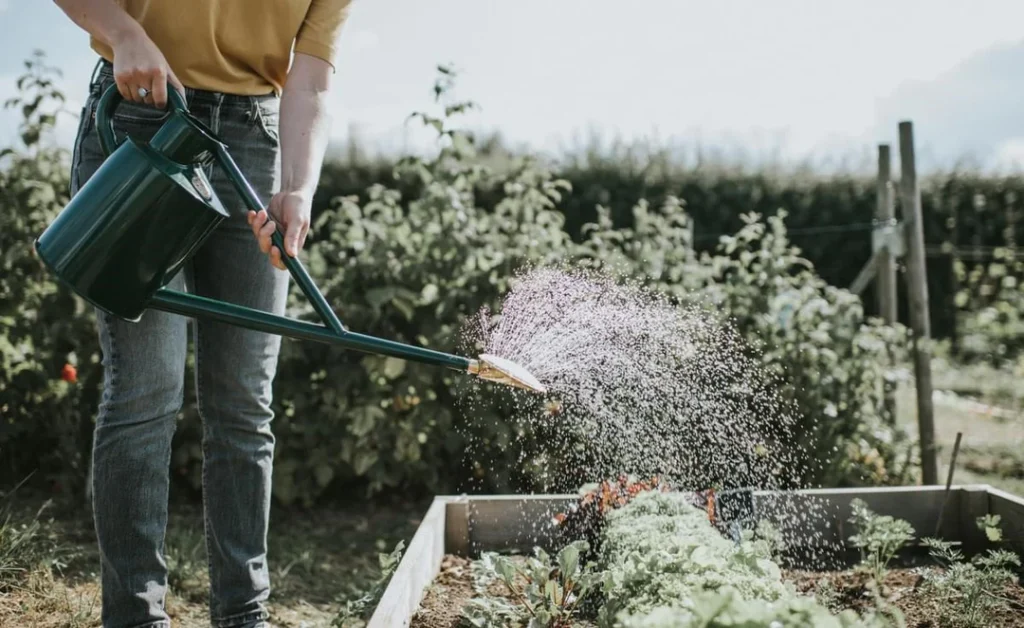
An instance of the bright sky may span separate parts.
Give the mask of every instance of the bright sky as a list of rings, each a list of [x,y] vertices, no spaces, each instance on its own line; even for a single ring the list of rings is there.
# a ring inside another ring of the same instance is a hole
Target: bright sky
[[[451,61],[461,70],[458,95],[477,101],[482,110],[471,119],[476,126],[499,129],[508,140],[550,150],[570,146],[593,129],[606,138],[700,139],[707,144],[725,144],[761,155],[779,146],[787,156],[873,150],[877,141],[895,142],[896,120],[881,107],[904,82],[936,80],[975,53],[1023,41],[1024,3],[1019,0],[718,0],[643,0],[629,3],[604,0],[430,0],[356,0],[344,34],[334,104],[334,134],[341,139],[355,126],[363,137],[383,145],[400,146],[405,116],[429,105],[435,65]],[[40,0],[0,0],[0,100],[10,96],[23,59],[37,46],[66,73],[65,88],[78,108],[95,59],[84,35],[53,3]],[[10,141],[16,119],[10,112],[0,114],[0,146]],[[898,118],[927,114],[927,101],[899,112]],[[72,141],[73,120],[60,129],[62,141]],[[1005,146],[1021,146],[1021,138],[1007,136]],[[928,144],[927,129],[920,129],[920,142]]]

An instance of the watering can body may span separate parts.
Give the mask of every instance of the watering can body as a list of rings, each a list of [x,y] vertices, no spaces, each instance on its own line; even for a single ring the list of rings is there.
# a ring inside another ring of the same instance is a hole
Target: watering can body
[[[314,324],[165,288],[229,213],[211,185],[205,170],[219,166],[249,209],[258,212],[266,208],[230,156],[226,145],[204,124],[189,113],[180,92],[168,85],[170,108],[166,120],[147,143],[128,138],[118,145],[113,132],[113,113],[122,97],[112,85],[98,102],[96,124],[101,146],[108,157],[34,243],[38,255],[63,284],[103,311],[129,321],[138,321],[149,308],[192,317],[202,317],[269,333],[341,345],[348,348],[456,369],[493,381],[541,390],[540,383],[497,358],[475,360],[346,330],[297,258],[287,255],[280,230],[273,232],[273,244],[283,252],[281,259],[325,325]]]
[[[119,147],[114,137],[112,117],[121,95],[112,91],[104,94],[97,108],[97,126],[101,147],[108,157],[36,242],[37,253],[60,280],[99,309],[127,320],[138,321],[157,290],[168,284],[207,237],[229,215],[215,193],[203,169],[211,163],[218,142],[211,132],[185,113],[187,109],[178,92],[171,89],[173,104],[167,120],[147,144],[128,137]]]
[[[171,161],[152,147],[128,138],[101,166],[36,242],[37,254],[65,284],[100,309],[130,321],[138,321],[154,293],[174,277],[210,233],[228,214],[217,197],[211,193],[209,182],[200,168]]]

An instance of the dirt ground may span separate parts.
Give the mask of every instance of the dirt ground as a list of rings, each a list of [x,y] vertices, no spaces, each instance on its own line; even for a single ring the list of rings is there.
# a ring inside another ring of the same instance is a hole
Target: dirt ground
[[[1019,450],[1024,458],[1024,410],[1019,377],[1014,374],[987,368],[959,368],[935,359],[933,363],[934,377],[934,418],[940,480],[945,483],[957,432],[962,432],[961,449],[953,476],[953,484],[986,484],[1019,495],[1024,495],[1024,478],[985,471],[984,464],[977,464],[988,448],[1008,448]],[[898,419],[916,439],[917,431],[916,391],[909,385],[901,388],[897,396]]]
[[[272,592],[269,602],[274,628],[346,628],[360,624],[335,622],[349,600],[359,599],[380,572],[378,554],[390,552],[401,539],[407,544],[427,507],[422,503],[380,506],[358,501],[347,507],[319,508],[309,511],[272,511],[269,550]],[[4,580],[6,587],[0,583],[0,627],[24,628],[91,628],[100,626],[100,590],[98,580],[98,556],[91,521],[80,512],[53,512],[44,508],[36,545],[46,562],[29,571]],[[166,604],[175,628],[209,628],[208,576],[200,506],[176,503],[171,510],[166,546],[170,588]],[[8,525],[28,525],[44,501],[37,496],[20,502]]]

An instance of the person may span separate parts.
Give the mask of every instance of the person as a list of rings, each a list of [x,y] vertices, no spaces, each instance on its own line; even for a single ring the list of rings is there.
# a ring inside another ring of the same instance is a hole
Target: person
[[[144,141],[151,137],[167,113],[168,89],[179,90],[191,112],[229,145],[232,156],[267,208],[257,213],[249,211],[216,165],[209,172],[214,189],[231,213],[169,287],[283,315],[290,280],[277,247],[271,247],[270,235],[281,228],[287,255],[298,256],[307,237],[313,195],[326,148],[329,125],[327,98],[332,88],[341,30],[348,18],[351,0],[53,0],[72,21],[88,33],[91,48],[98,56],[73,149],[70,193],[74,194],[104,162],[93,119],[99,97],[113,84],[124,98],[113,116],[115,133]],[[99,551],[103,626],[143,628],[171,626],[165,603],[168,570],[162,553],[167,518],[172,436],[183,399],[188,319],[150,309],[135,324],[97,312],[104,371],[104,387],[93,436],[92,508]],[[268,627],[269,577],[267,543],[274,445],[271,402],[281,337],[213,322],[193,322],[197,404],[202,423],[204,525],[210,577],[210,620],[215,628]]]

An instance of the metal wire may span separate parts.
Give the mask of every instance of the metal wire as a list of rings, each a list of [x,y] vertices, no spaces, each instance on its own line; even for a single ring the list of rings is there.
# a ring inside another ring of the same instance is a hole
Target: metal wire
[[[899,222],[894,219],[886,220],[875,220],[868,222],[826,225],[815,227],[797,228],[787,229],[787,235],[807,235],[831,233],[850,233],[855,232],[870,231],[880,227],[889,226],[894,226]],[[716,240],[726,235],[734,235],[731,233],[726,234],[706,234],[695,236],[694,241],[696,242]]]

